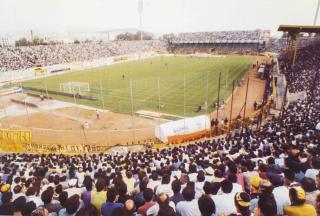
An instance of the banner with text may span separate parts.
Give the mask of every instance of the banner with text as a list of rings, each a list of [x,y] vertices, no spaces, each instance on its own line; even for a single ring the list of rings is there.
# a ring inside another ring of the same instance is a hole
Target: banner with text
[[[24,152],[24,147],[22,146],[26,143],[30,143],[32,140],[32,132],[29,130],[0,130],[0,151],[3,152]]]

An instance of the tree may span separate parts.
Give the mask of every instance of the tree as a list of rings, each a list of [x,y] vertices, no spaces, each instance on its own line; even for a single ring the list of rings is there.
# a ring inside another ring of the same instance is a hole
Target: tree
[[[75,41],[74,39],[74,44],[80,44],[80,41],[76,39]]]
[[[169,34],[165,34],[162,36],[163,40],[168,41],[170,41],[175,37],[173,33]]]
[[[153,39],[153,35],[150,33],[146,32],[142,32],[143,34],[143,40],[152,40]],[[137,31],[139,32],[136,32],[135,36],[135,40],[140,40],[141,36],[140,33],[141,35],[141,31]]]
[[[127,32],[119,34],[116,36],[116,40],[123,41],[128,41],[135,40],[135,35],[131,33]]]
[[[31,46],[36,45],[34,46],[39,45],[48,45],[48,43],[44,41],[44,39],[43,38],[35,37],[32,41],[28,41],[25,37],[21,38],[15,41],[15,46]]]
[[[122,41],[127,41],[140,40],[140,31],[137,31],[137,32],[133,34],[133,33],[126,32],[124,33],[118,34],[115,39],[115,40]],[[143,40],[151,40],[153,39],[153,35],[151,33],[143,32]]]
[[[16,47],[21,46],[27,46],[31,44],[27,39],[23,37],[24,38],[21,38],[15,41],[15,46],[18,46]]]
[[[37,37],[35,37],[32,42],[32,45],[45,45],[44,40],[44,39]]]
[[[63,41],[47,41],[49,42],[46,44],[51,45],[63,44]]]

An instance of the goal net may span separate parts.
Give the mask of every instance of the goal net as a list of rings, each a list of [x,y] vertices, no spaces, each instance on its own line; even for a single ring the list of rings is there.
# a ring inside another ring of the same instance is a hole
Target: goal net
[[[60,83],[60,90],[61,92],[72,93],[81,93],[90,92],[90,87],[89,83],[85,82],[68,82],[64,83]]]

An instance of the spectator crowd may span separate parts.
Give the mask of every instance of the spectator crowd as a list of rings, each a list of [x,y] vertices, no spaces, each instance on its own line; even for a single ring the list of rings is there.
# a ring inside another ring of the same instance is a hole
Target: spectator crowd
[[[267,51],[270,52],[277,53],[281,53],[286,52],[288,48],[288,43],[289,41],[286,35],[285,37],[277,38],[270,39],[266,46]],[[311,36],[307,35],[308,36],[299,36],[297,37],[298,43],[298,48],[302,48],[308,46],[317,42],[318,40],[319,42],[319,37],[315,36]]]
[[[266,30],[255,30],[253,31],[227,31],[205,32],[196,32],[180,33],[177,37],[173,38],[174,43],[175,42],[207,42],[228,41],[258,41],[262,40],[270,34],[270,32]]]
[[[297,57],[294,68],[290,67],[291,62],[289,53],[280,57],[280,67],[285,74],[287,79],[289,92],[299,92],[303,91],[308,90],[309,87],[314,88],[314,83],[318,81],[319,77],[319,72],[320,50],[320,40],[315,40],[312,44],[304,48],[300,48],[297,52],[298,59]]]
[[[1,175],[0,196],[0,215],[31,216],[51,215],[68,216],[176,216],[208,216],[237,215],[274,216],[278,215],[301,216],[315,216],[320,214],[320,148],[319,144],[320,132],[320,83],[319,44],[312,44],[299,51],[295,69],[290,69],[287,57],[281,56],[279,60],[287,79],[290,92],[306,91],[307,99],[300,99],[287,105],[282,113],[269,119],[259,128],[253,128],[249,126],[242,131],[236,130],[222,138],[211,139],[182,146],[177,146],[159,150],[146,150],[142,152],[131,152],[124,154],[99,154],[71,156],[53,154],[49,155],[5,154],[1,156],[0,171]]]
[[[200,50],[208,51],[208,50],[220,53],[234,53],[243,54],[255,52],[259,52],[264,51],[265,47],[265,41],[270,38],[270,31],[264,30],[255,30],[253,31],[227,31],[205,32],[198,32],[182,33],[175,37],[171,38],[169,45],[169,49],[183,51],[202,51]]]
[[[82,61],[91,60],[113,56],[129,54],[138,52],[163,51],[167,50],[168,46],[167,42],[160,40],[146,40],[142,41],[112,41],[108,42],[98,41],[93,41],[80,43],[30,46],[14,47],[0,47],[0,72],[7,71],[25,69],[33,67],[37,65],[46,66],[50,65],[68,63],[78,61]],[[182,33],[171,39],[171,42],[177,43],[192,42],[249,42],[259,43],[269,36],[270,32],[265,30],[255,30],[253,31],[230,31],[208,32]],[[256,50],[258,46],[248,43],[239,44],[231,46],[217,46],[216,49],[239,50],[243,52],[249,50]]]
[[[136,53],[139,51],[143,52],[158,51],[166,50],[166,43],[159,40],[148,40],[144,41],[119,41],[105,42],[97,41],[72,44],[41,45],[37,46],[11,47],[0,47],[0,72],[14,70],[25,69],[33,67],[37,65],[47,66],[50,65],[68,63],[76,61],[81,61],[90,60],[114,56]]]

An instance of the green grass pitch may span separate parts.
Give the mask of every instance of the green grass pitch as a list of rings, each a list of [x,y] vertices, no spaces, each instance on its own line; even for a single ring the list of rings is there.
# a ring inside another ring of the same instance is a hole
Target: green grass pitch
[[[227,56],[222,58],[180,57],[159,57],[116,64],[109,66],[79,71],[71,72],[59,75],[27,81],[22,85],[40,88],[59,91],[60,89],[59,83],[70,82],[88,82],[90,85],[90,92],[84,94],[96,97],[98,101],[92,101],[77,99],[75,102],[73,98],[54,95],[48,95],[56,99],[102,108],[121,113],[132,113],[132,107],[134,112],[141,110],[158,111],[158,99],[160,91],[160,112],[175,115],[184,116],[192,116],[207,112],[205,108],[200,112],[196,112],[198,106],[205,107],[205,102],[208,101],[208,112],[214,109],[213,103],[217,100],[218,90],[218,82],[219,72],[221,72],[221,79],[220,98],[225,100],[231,93],[233,80],[238,81],[242,79],[246,71],[251,67],[255,60],[253,56]],[[132,92],[133,104],[131,104],[131,93],[130,80],[132,80]],[[158,79],[160,84],[158,89]]]

